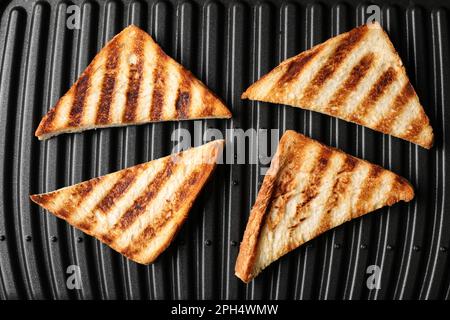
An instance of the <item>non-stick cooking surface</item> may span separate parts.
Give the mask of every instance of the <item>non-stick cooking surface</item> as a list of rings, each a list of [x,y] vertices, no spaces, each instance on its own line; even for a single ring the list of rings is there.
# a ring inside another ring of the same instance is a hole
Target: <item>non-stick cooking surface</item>
[[[448,147],[450,110],[449,17],[450,4],[445,1],[392,1],[381,6],[381,23],[388,32],[403,61],[434,128],[436,139],[435,147],[428,151],[412,144],[330,117],[294,108],[240,100],[240,95],[247,86],[286,58],[366,21],[369,3],[359,5],[353,1],[290,2],[261,1],[74,1],[81,9],[81,29],[69,29],[66,24],[73,11],[67,1],[38,1],[18,0],[0,4],[1,21],[0,38],[0,298],[103,299],[199,299],[212,298],[235,299],[376,299],[449,298],[450,199],[448,169]],[[178,237],[152,266],[141,266],[127,260],[104,245],[30,203],[28,194],[49,191],[136,164],[170,154],[175,143],[170,137],[176,128],[188,128],[193,134],[195,125],[200,132],[210,128],[219,128],[223,133],[230,128],[280,129],[293,129],[354,155],[381,165],[409,179],[416,188],[416,198],[408,204],[401,203],[350,222],[317,238],[274,263],[247,286],[234,276],[234,264],[249,212],[263,178],[260,172],[266,161],[260,165],[240,164],[220,165],[197,201]],[[42,116],[70,86],[108,39],[133,22],[151,34],[167,53],[187,67],[223,99],[233,112],[232,120],[204,120],[197,125],[189,121],[106,129],[57,137],[41,143],[34,136],[34,131]],[[366,282],[369,265],[377,265],[382,269],[380,289],[368,289]],[[72,265],[79,266],[82,278],[82,290],[69,290],[66,284]]]

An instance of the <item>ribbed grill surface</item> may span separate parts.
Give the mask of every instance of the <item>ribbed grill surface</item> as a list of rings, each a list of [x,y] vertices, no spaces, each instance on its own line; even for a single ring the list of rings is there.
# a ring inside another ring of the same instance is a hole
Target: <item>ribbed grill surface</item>
[[[286,58],[364,22],[369,3],[358,4],[354,1],[289,2],[265,1],[74,1],[81,9],[81,29],[73,30],[66,28],[68,2],[15,0],[0,4],[0,285],[0,299],[205,299],[212,298],[237,299],[450,299],[449,251],[450,247],[450,192],[446,191],[448,158],[446,144],[450,114],[448,103],[450,88],[449,49],[449,3],[435,0],[383,2],[381,20],[405,64],[408,73],[434,128],[436,143],[430,151],[397,139],[330,117],[294,108],[241,100],[240,95],[249,85]],[[170,154],[176,142],[170,138],[176,128],[186,128],[194,132],[194,122],[162,123],[91,131],[75,135],[64,135],[40,143],[33,135],[41,118],[67,90],[106,42],[132,22],[150,33],[166,52],[189,69],[223,99],[233,112],[232,120],[204,120],[197,130],[240,128],[271,129],[292,129],[392,170],[410,180],[416,189],[416,199],[408,204],[401,204],[358,219],[323,235],[274,263],[248,286],[234,276],[234,265],[247,218],[263,177],[260,173],[261,165],[220,165],[195,204],[185,225],[172,245],[153,265],[146,267],[130,262],[107,247],[51,215],[46,214],[29,200],[29,194],[49,191]],[[69,265],[79,265],[83,281],[83,290],[69,290],[66,285]],[[382,269],[380,290],[369,290],[366,285],[368,265],[379,265]]]

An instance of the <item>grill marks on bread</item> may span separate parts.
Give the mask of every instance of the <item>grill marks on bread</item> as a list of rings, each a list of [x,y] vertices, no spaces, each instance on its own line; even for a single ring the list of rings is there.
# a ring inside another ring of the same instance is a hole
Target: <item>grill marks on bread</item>
[[[387,170],[363,160],[351,156],[339,150],[326,146],[293,131],[287,131],[281,139],[270,168],[266,175],[250,215],[241,245],[235,269],[236,275],[245,282],[250,281],[263,269],[281,256],[323,233],[345,222],[383,207],[401,201],[409,201],[415,196],[411,186],[406,180]]]
[[[223,146],[223,140],[217,140],[202,146],[190,149],[181,153],[142,164],[45,194],[32,195],[31,199],[38,204],[74,226],[106,243],[119,252],[139,263],[147,264],[153,261],[170,243],[178,230],[187,217],[188,212],[199,192],[212,172]]]

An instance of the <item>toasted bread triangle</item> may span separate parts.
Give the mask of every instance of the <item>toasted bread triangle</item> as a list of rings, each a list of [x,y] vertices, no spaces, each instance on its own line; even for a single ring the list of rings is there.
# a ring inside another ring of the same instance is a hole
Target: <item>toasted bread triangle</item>
[[[245,282],[249,282],[271,263],[295,248],[325,232],[350,220],[361,216],[387,205],[392,205],[399,201],[410,201],[414,196],[413,188],[405,179],[389,171],[368,162],[351,156],[339,150],[326,146],[293,131],[287,131],[281,139],[279,145],[250,214],[236,264],[235,275]]]
[[[176,154],[141,164],[48,193],[32,195],[31,199],[42,207],[86,233],[95,237],[130,259],[141,264],[148,264],[154,261],[168,246],[184,222],[193,203],[214,168],[223,147],[224,140],[217,140],[207,144]]]
[[[163,52],[163,51],[148,34],[134,25],[130,25],[112,39],[96,56],[77,81],[70,89],[43,118],[34,134],[41,140],[63,133],[80,131],[104,127],[108,127],[164,121],[209,118],[230,118],[231,114],[225,105],[201,82],[182,66]]]
[[[414,143],[426,148],[431,148],[433,143],[433,130],[415,91],[408,78],[402,63],[389,38],[378,23],[361,26],[333,38],[283,62],[252,85],[242,94],[242,98],[289,105],[322,113],[365,126],[370,128]]]

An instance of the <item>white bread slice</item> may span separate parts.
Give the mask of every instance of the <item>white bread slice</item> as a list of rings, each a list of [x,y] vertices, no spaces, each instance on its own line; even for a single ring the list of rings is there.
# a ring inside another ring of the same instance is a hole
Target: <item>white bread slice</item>
[[[235,267],[235,275],[245,282],[249,282],[270,264],[285,254],[323,233],[350,220],[361,216],[387,205],[392,205],[399,201],[410,201],[414,196],[413,188],[405,179],[389,171],[368,162],[351,156],[341,151],[324,145],[293,131],[287,131],[281,139],[279,145],[250,214]]]
[[[414,143],[428,149],[433,145],[433,130],[416,93],[409,80],[401,60],[387,35],[378,23],[361,26],[333,38],[283,62],[252,85],[242,94],[242,98],[289,105],[322,113],[365,126],[370,128]]]
[[[213,170],[224,145],[224,140],[216,140],[201,146],[186,151],[138,165],[51,192],[43,194],[31,195],[31,199],[42,207],[75,227],[105,243],[115,250],[134,261],[143,264],[148,264],[154,261],[169,245],[184,222],[194,201]]]
[[[173,120],[212,118],[230,118],[231,114],[225,105],[201,82],[182,66],[163,52],[150,35],[134,25],[130,25],[117,35],[100,51],[71,88],[42,119],[35,133],[37,137],[41,140],[63,133],[76,132],[98,128],[130,125]]]

